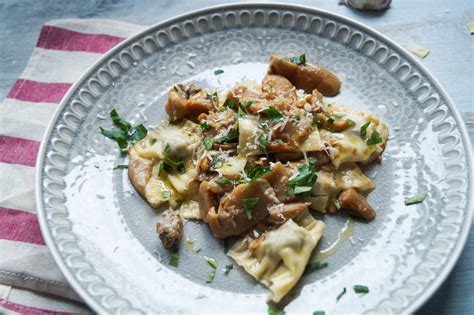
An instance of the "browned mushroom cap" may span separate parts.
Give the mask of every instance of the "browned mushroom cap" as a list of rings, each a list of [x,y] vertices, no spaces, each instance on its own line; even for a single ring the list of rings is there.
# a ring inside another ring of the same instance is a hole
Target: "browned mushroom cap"
[[[296,94],[295,89],[292,83],[287,79],[281,75],[277,75],[267,74],[262,81],[262,91],[266,94],[266,98],[269,99],[282,98],[291,101],[296,101]]]
[[[152,160],[145,159],[137,157],[139,158],[134,158],[130,160],[128,167],[128,175],[130,180],[132,184],[141,196],[145,197],[145,188],[147,183],[151,176],[153,165]]]
[[[178,244],[181,238],[183,229],[183,223],[181,219],[178,215],[178,211],[174,211],[169,209],[164,212],[162,216],[158,221],[156,226],[158,235],[163,244],[164,247],[169,249],[173,247]]]
[[[234,235],[239,235],[248,230],[267,217],[268,213],[267,209],[279,202],[275,195],[273,190],[266,180],[259,179],[245,184],[241,184],[234,188],[234,190],[222,198],[217,213],[214,206],[207,211],[201,208],[201,213],[207,213],[206,220],[213,234],[217,238],[223,238]],[[244,208],[243,201],[252,198],[258,198],[255,205],[251,210],[251,217],[250,219]],[[205,206],[204,202],[202,205]]]
[[[222,187],[213,181],[204,181],[200,184],[199,191],[199,199],[198,199],[201,216],[204,222],[208,223],[208,217],[209,213],[215,213],[219,206],[219,196],[224,193]]]
[[[203,89],[197,87],[193,85],[186,86],[181,84],[179,84],[170,89],[165,109],[171,120],[179,120],[186,118],[196,122],[199,114],[209,112],[213,107],[212,101],[207,96],[207,92]]]
[[[360,217],[367,220],[371,220],[376,216],[375,211],[369,204],[366,199],[353,188],[350,188],[340,193],[338,200],[341,207],[352,215]]]
[[[284,223],[288,220],[296,217],[304,211],[312,203],[306,202],[298,202],[294,203],[284,204],[279,204],[272,207],[269,210],[268,222],[276,225],[280,225]]]
[[[337,76],[327,69],[321,66],[309,64],[300,65],[283,59],[283,56],[277,56],[273,55],[270,59],[270,63],[269,74],[278,74],[282,75],[291,81],[296,88],[305,90],[306,93],[312,93],[312,91],[316,89],[324,95],[329,96],[336,95],[340,89],[341,83]]]
[[[276,126],[272,130],[272,139],[279,139],[285,144],[291,147],[295,148],[305,140],[313,130],[313,126],[311,120],[301,118],[298,120],[289,119],[285,124],[283,128]],[[278,151],[278,146],[275,146],[274,150],[272,146],[267,149],[270,150]]]

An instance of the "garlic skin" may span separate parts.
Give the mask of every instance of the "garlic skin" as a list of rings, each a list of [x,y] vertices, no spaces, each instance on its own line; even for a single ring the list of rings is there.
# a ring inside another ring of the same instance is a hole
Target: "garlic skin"
[[[344,0],[341,2],[351,7],[359,10],[376,11],[383,10],[387,8],[390,4],[392,0]]]

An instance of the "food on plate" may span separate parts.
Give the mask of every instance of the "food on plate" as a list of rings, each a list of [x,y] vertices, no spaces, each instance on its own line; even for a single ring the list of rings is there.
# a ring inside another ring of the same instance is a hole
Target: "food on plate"
[[[308,63],[305,56],[274,56],[270,58],[269,70],[260,84],[250,81],[243,81],[229,91],[223,92],[190,84],[178,84],[170,88],[165,108],[170,120],[160,122],[153,131],[143,133],[140,139],[128,136],[133,128],[124,129],[123,138],[133,142],[127,149],[129,159],[128,174],[131,182],[141,196],[154,208],[168,207],[157,224],[157,232],[165,248],[172,248],[178,243],[183,231],[183,220],[201,220],[206,223],[215,238],[224,239],[232,236],[240,238],[227,254],[244,270],[270,289],[272,301],[279,302],[301,278],[313,252],[324,232],[324,223],[313,218],[311,211],[336,213],[342,211],[366,220],[374,219],[376,212],[364,196],[375,187],[375,183],[365,175],[359,166],[380,161],[388,138],[388,127],[375,116],[324,99],[324,95],[337,95],[341,86],[340,80],[328,69]],[[120,119],[117,113],[114,122],[120,129]]]

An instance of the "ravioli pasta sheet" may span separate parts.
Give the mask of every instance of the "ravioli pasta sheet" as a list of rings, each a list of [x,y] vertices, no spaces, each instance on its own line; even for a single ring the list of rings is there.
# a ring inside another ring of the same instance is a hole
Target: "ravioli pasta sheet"
[[[272,293],[269,299],[275,302],[279,302],[299,280],[303,273],[310,256],[320,239],[324,230],[325,226],[322,221],[315,220],[306,209],[301,215],[294,220],[289,220],[278,228],[264,233],[259,239],[254,239],[248,236],[236,243],[227,254],[231,257],[251,275],[257,280],[269,288]]]

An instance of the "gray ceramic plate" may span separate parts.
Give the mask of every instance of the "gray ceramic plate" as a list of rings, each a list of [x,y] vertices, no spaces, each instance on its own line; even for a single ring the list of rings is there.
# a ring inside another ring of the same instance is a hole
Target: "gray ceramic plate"
[[[289,313],[310,313],[315,310],[324,310],[328,313],[397,313],[414,311],[431,295],[451,270],[463,247],[471,224],[472,208],[472,157],[466,130],[454,105],[439,84],[423,66],[399,46],[375,31],[348,19],[326,12],[305,7],[275,4],[237,4],[200,10],[159,23],[118,45],[86,72],[63,99],[42,143],[37,166],[37,203],[42,231],[55,259],[72,286],[95,311],[102,313],[265,313],[267,291],[238,268],[226,276],[220,270],[232,261],[223,254],[223,244],[212,237],[205,225],[192,222],[185,223],[185,233],[202,251],[196,254],[182,243],[179,268],[168,266],[169,254],[163,249],[154,232],[159,212],[148,206],[133,190],[123,170],[113,170],[114,165],[124,163],[113,143],[99,134],[98,126],[111,127],[110,121],[100,119],[114,107],[130,121],[152,126],[165,117],[163,105],[168,87],[180,81],[193,81],[206,86],[230,86],[244,78],[260,80],[264,74],[270,53],[307,54],[308,58],[333,70],[343,81],[342,93],[335,98],[350,106],[375,113],[387,122],[391,136],[382,164],[367,168],[367,173],[376,180],[377,187],[368,199],[377,209],[378,217],[371,223],[355,222],[352,237],[338,244],[339,249],[325,260],[329,267],[303,278],[292,293],[285,310]],[[327,224],[327,231],[316,251],[328,250],[349,220],[342,215],[327,215],[322,218]],[[218,261],[219,271],[213,284],[204,283],[210,269],[202,256],[214,257]],[[406,207],[403,200],[419,192],[427,192],[428,196],[422,204]],[[370,294],[356,295],[351,288],[356,284],[368,285]],[[336,303],[336,296],[346,287],[348,293]],[[224,74],[214,77],[215,68],[224,69]]]

